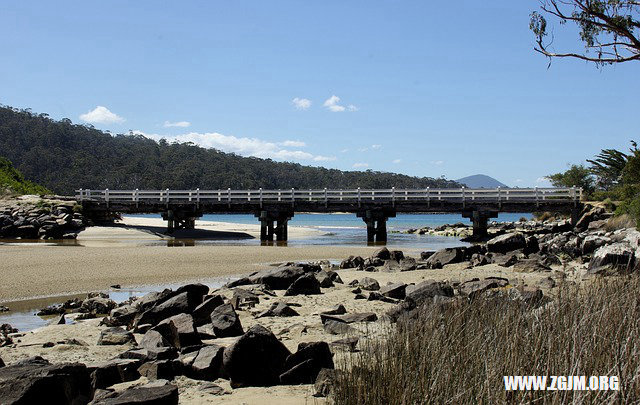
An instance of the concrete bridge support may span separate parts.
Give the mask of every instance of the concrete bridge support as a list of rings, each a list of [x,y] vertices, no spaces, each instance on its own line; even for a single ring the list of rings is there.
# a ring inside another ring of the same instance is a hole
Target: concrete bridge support
[[[498,216],[498,211],[482,210],[474,210],[472,211],[466,211],[462,213],[463,217],[471,219],[473,226],[473,233],[472,235],[474,239],[481,239],[487,237],[488,221],[490,218],[494,218]]]
[[[167,231],[170,234],[176,230],[185,229],[194,229],[195,225],[195,220],[201,217],[202,213],[194,211],[172,210],[168,210],[162,213],[162,218],[168,222]]]
[[[396,212],[389,210],[379,210],[367,210],[357,213],[357,216],[363,219],[367,227],[367,243],[386,243],[387,239],[387,231],[386,222],[388,218],[392,218],[396,216]]]
[[[272,242],[275,236],[276,241],[283,242],[288,240],[288,222],[294,215],[294,213],[290,211],[270,211],[264,210],[254,215],[260,219],[261,227],[260,238],[261,242]]]

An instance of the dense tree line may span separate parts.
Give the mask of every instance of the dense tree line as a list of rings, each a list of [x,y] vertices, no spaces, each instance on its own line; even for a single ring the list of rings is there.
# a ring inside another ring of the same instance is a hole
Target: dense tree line
[[[0,195],[10,194],[47,194],[51,192],[46,188],[25,179],[21,172],[15,169],[10,161],[4,158],[0,157]]]
[[[61,194],[72,194],[77,188],[110,189],[191,189],[199,187],[203,189],[233,188],[237,189],[260,188],[276,189],[297,188],[391,188],[460,187],[458,183],[441,178],[415,177],[400,174],[371,171],[347,171],[305,166],[296,163],[276,162],[269,159],[251,158],[200,147],[190,143],[168,143],[164,140],[157,142],[139,135],[112,135],[89,126],[73,124],[69,119],[53,120],[45,114],[36,114],[28,110],[21,110],[6,106],[0,106],[0,154],[10,160],[27,178]]]

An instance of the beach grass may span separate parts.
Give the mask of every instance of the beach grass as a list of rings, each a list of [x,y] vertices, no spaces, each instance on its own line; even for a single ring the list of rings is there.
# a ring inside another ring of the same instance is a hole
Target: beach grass
[[[483,403],[524,403],[547,404],[576,403],[639,403],[640,397],[640,278],[599,280],[580,286],[560,286],[556,300],[537,309],[505,300],[478,300],[445,306],[432,305],[422,308],[417,319],[405,320],[391,327],[385,337],[365,342],[363,350],[340,360],[335,393],[335,404],[412,404],[427,403],[450,404]],[[578,376],[619,376],[619,391],[506,391],[503,377],[508,375]]]

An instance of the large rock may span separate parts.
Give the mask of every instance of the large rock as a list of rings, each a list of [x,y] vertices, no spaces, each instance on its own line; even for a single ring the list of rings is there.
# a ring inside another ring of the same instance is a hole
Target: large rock
[[[137,359],[115,359],[104,362],[98,363],[92,365],[88,365],[88,369],[90,372],[93,390],[106,388],[112,385],[124,382],[131,381],[138,379],[140,375],[137,370],[141,361]]]
[[[473,299],[479,296],[489,289],[497,288],[502,287],[508,285],[508,280],[504,279],[493,278],[489,278],[484,280],[472,280],[462,283],[459,287],[461,293],[468,296],[469,298]]]
[[[166,340],[173,346],[177,348],[182,348],[190,346],[197,345],[202,343],[196,330],[192,316],[187,314],[182,313],[165,319],[152,329],[161,333]]]
[[[243,331],[240,319],[231,304],[224,304],[215,308],[211,315],[211,322],[215,336],[220,338],[225,337],[230,337],[242,335]]]
[[[440,268],[443,266],[450,264],[459,263],[465,260],[465,248],[446,248],[436,252],[426,259],[425,264],[430,268]]]
[[[216,345],[209,345],[200,349],[191,366],[192,372],[192,376],[195,378],[211,381],[213,381],[221,376],[222,368],[222,362],[224,347]]]
[[[281,302],[276,302],[271,305],[269,309],[261,313],[257,316],[258,318],[263,317],[286,317],[299,316],[299,313],[285,303]]]
[[[88,369],[84,364],[74,363],[65,363],[52,365],[41,358],[25,360],[9,366],[0,368],[0,403],[5,404],[84,404],[88,403],[92,396],[92,389]]]
[[[408,271],[415,270],[417,266],[416,259],[409,257],[403,257],[397,261],[393,260],[389,260],[385,262],[384,266],[383,271],[398,272]]]
[[[454,293],[453,288],[449,285],[444,283],[431,280],[427,280],[416,285],[410,285],[405,288],[406,296],[405,300],[412,302],[414,305],[419,306],[428,302],[432,302],[434,297],[438,296],[449,297],[453,297]]]
[[[382,295],[390,298],[399,299],[404,299],[405,297],[406,283],[392,283],[394,284],[389,284],[381,287],[379,291]]]
[[[139,341],[139,346],[150,351],[156,350],[160,348],[170,347],[170,342],[165,339],[161,333],[155,330],[148,330],[143,336],[140,342]]]
[[[305,274],[304,268],[300,266],[286,266],[282,267],[261,271],[249,277],[250,282],[253,284],[263,284],[273,290],[285,290],[296,280],[300,277]]]
[[[377,280],[374,279],[369,277],[364,277],[358,281],[359,286],[363,289],[365,290],[372,291],[376,291],[380,289],[380,286]]]
[[[155,325],[161,321],[172,316],[182,313],[189,313],[198,306],[190,303],[189,294],[188,292],[184,292],[167,299],[135,317],[134,325],[148,324]]]
[[[318,374],[316,380],[314,384],[314,397],[327,397],[333,393],[334,388],[336,384],[337,376],[337,371],[334,369],[322,369]]]
[[[527,247],[527,243],[525,238],[523,234],[518,232],[513,233],[509,233],[495,237],[487,242],[487,251],[495,253],[505,253],[520,249],[523,249]]]
[[[314,383],[319,372],[323,368],[333,369],[334,365],[331,352],[329,346],[326,342],[312,342],[310,343],[299,343],[297,352],[290,355],[286,360],[284,368],[288,370],[280,375],[280,382],[284,384],[309,384]]]
[[[349,256],[348,258],[343,260],[340,264],[339,267],[342,269],[358,268],[362,268],[364,265],[364,260],[362,257],[358,256]]]
[[[129,388],[122,392],[118,393],[111,397],[93,401],[90,405],[177,405],[179,397],[177,386],[171,384],[157,385],[151,383],[146,385],[133,387]]]
[[[97,344],[100,345],[122,345],[130,343],[135,343],[134,337],[132,333],[120,327],[112,327],[101,331]]]
[[[618,242],[609,245],[603,246],[596,250],[588,266],[588,274],[600,274],[605,275],[629,273],[634,270],[635,262],[634,251],[628,243],[624,242]]]
[[[382,247],[374,252],[371,256],[372,259],[388,260],[392,258],[390,252],[386,247]]]
[[[100,314],[109,314],[117,305],[113,300],[99,296],[95,297],[84,300],[80,308],[81,312]]]
[[[193,320],[196,327],[204,325],[210,322],[212,312],[216,308],[224,303],[223,297],[219,295],[215,295],[208,298],[201,304],[196,307],[192,313]]]
[[[130,324],[138,313],[138,308],[134,305],[122,305],[124,306],[117,307],[111,310],[110,315],[110,321],[111,325],[118,326],[126,326]]]
[[[594,207],[585,211],[577,222],[575,226],[578,230],[582,231],[586,230],[591,222],[602,218],[600,217],[605,213],[605,209],[601,207]]]
[[[320,284],[313,273],[307,273],[294,281],[285,292],[284,296],[307,295],[314,295],[321,294]]]
[[[260,325],[256,325],[251,328],[233,344],[225,348],[223,356],[223,366],[230,379],[233,387],[250,386],[269,386],[279,384],[280,376],[285,370],[285,361],[291,353],[269,330]]]
[[[175,378],[175,376],[182,374],[182,364],[177,360],[160,360],[156,361],[153,361],[142,364],[138,369],[140,375],[150,380],[156,380],[160,379],[171,380]]]
[[[316,280],[317,279],[320,286],[320,287],[325,288],[329,288],[334,287],[333,277],[331,273],[335,274],[337,273],[332,272],[330,273],[324,270],[321,270],[321,271],[315,274]]]
[[[587,235],[582,242],[581,250],[583,255],[592,253],[596,250],[602,246],[612,243],[611,239],[605,236],[591,235]]]
[[[367,322],[375,322],[377,319],[377,314],[370,312],[366,312],[364,313],[349,313],[341,315],[334,315],[320,314],[321,320],[323,324],[329,321],[334,321],[346,323]]]

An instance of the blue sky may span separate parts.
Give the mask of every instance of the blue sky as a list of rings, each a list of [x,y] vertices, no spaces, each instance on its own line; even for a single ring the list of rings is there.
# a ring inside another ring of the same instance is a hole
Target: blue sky
[[[602,148],[627,148],[631,139],[638,139],[639,63],[599,68],[576,60],[555,60],[547,70],[548,60],[533,51],[534,39],[528,28],[529,13],[538,7],[538,1],[441,2],[409,1],[259,1],[103,2],[69,1],[55,2],[22,0],[2,3],[0,15],[0,103],[46,113],[57,119],[65,117],[116,133],[138,131],[151,137],[187,140],[237,153],[344,169],[395,171],[412,175],[457,178],[482,172],[513,186],[545,185],[539,178],[590,158]],[[555,45],[582,48],[572,27],[555,27]]]

